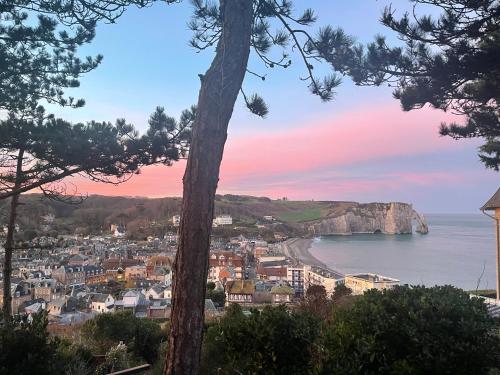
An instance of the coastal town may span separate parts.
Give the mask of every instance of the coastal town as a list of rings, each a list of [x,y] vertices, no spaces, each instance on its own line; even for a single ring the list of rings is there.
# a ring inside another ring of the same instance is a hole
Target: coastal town
[[[150,236],[143,241],[129,240],[125,226],[113,223],[105,233],[97,235],[63,235],[56,237],[41,236],[24,243],[24,248],[16,252],[13,260],[12,295],[12,314],[29,317],[42,311],[47,311],[50,320],[49,328],[54,330],[77,326],[101,313],[109,313],[127,310],[139,318],[168,319],[171,312],[172,288],[175,275],[173,267],[177,246],[180,215],[170,217],[166,233],[161,238]],[[309,249],[313,240],[309,238],[288,238],[284,233],[276,232],[274,241],[263,239],[259,236],[251,237],[242,234],[228,238],[216,235],[212,237],[207,281],[209,287],[206,298],[205,316],[220,316],[228,305],[235,303],[247,308],[267,305],[292,304],[299,303],[311,285],[321,285],[330,296],[338,285],[344,285],[355,294],[363,294],[365,290],[390,288],[399,284],[399,280],[372,273],[345,275],[329,268],[311,255]],[[232,216],[227,214],[214,217],[214,227],[235,227]],[[270,215],[265,215],[259,225],[272,228],[278,220]],[[47,230],[51,218],[43,217],[41,221]]]

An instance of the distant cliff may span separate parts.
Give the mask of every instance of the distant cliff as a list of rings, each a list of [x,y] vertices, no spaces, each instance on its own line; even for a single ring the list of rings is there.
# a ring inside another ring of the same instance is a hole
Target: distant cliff
[[[232,216],[235,224],[239,229],[230,234],[237,233],[246,227],[251,235],[272,236],[272,232],[282,232],[291,237],[308,235],[366,233],[411,233],[413,221],[417,224],[417,231],[427,233],[427,225],[424,217],[415,211],[409,203],[371,203],[365,204],[347,201],[291,201],[286,199],[274,200],[264,197],[257,197],[233,195],[217,195],[215,205],[215,215],[228,214]],[[109,230],[111,224],[119,223],[126,226],[128,233],[135,231],[143,235],[162,235],[170,224],[172,216],[181,213],[181,198],[154,198],[90,196],[80,205],[69,205],[58,202],[41,200],[41,195],[27,195],[21,197],[22,204],[19,208],[19,225],[23,228],[43,231],[40,224],[42,216],[50,214],[55,218],[51,227],[60,234],[73,233],[77,230],[85,232],[98,233]],[[0,212],[7,210],[8,200],[0,201]],[[270,221],[264,218],[270,216],[274,218]],[[5,224],[0,216],[0,225]]]
[[[411,204],[395,202],[389,203],[376,203],[362,204],[353,202],[350,206],[345,208],[342,213],[338,212],[331,216],[309,222],[303,224],[306,231],[314,235],[332,235],[362,233],[408,234],[412,232],[412,221],[416,222],[416,231],[424,234],[428,232],[428,227],[424,216],[415,211]]]

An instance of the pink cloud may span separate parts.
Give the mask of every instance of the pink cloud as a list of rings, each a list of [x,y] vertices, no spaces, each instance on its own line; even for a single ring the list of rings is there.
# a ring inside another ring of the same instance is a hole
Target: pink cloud
[[[406,113],[401,111],[396,102],[383,107],[366,108],[362,111],[354,111],[321,119],[287,131],[260,133],[236,139],[229,139],[222,167],[221,177],[222,181],[230,181],[242,174],[263,176],[286,172],[299,172],[327,166],[331,167],[349,165],[376,159],[423,154],[431,151],[459,146],[455,141],[438,136],[438,126],[443,121],[449,120],[451,116],[435,110],[423,110]]]
[[[247,136],[229,137],[221,170],[220,192],[240,193],[266,195],[277,197],[287,195],[299,198],[312,197],[326,190],[341,194],[354,191],[363,192],[384,189],[392,189],[407,184],[428,186],[438,182],[455,183],[460,177],[450,173],[413,173],[409,171],[382,176],[367,176],[363,178],[353,178],[340,175],[332,175],[334,171],[376,160],[381,162],[395,158],[422,155],[440,150],[463,147],[462,143],[438,136],[438,126],[443,121],[449,121],[452,116],[439,111],[427,109],[403,113],[394,100],[385,106],[369,107],[323,118],[295,126],[288,130],[270,131],[256,131]],[[92,183],[79,177],[71,179],[79,185],[79,191],[105,195],[178,196],[182,194],[182,179],[185,163],[181,162],[171,167],[155,166],[143,169],[142,173],[126,183],[118,186]],[[316,170],[328,170],[332,177],[324,180],[314,178],[294,180],[294,176],[308,174]]]

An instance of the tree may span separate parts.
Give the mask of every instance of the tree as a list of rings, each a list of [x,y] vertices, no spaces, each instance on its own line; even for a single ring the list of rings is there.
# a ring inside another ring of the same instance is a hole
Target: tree
[[[117,184],[125,181],[138,172],[142,166],[154,164],[170,165],[186,154],[190,138],[190,126],[195,114],[195,107],[183,112],[179,121],[166,115],[163,108],[158,107],[149,120],[149,127],[145,135],[139,136],[132,125],[128,124],[123,119],[117,120],[116,124],[92,122],[85,124],[74,124],[49,116],[45,116],[43,110],[38,109],[36,118],[22,118],[11,112],[6,120],[0,121],[0,158],[4,161],[0,167],[0,200],[11,197],[7,236],[5,241],[4,276],[4,297],[3,306],[4,318],[7,322],[11,315],[11,305],[10,282],[12,254],[15,247],[14,238],[17,208],[21,194],[39,188],[47,198],[60,199],[76,192],[67,191],[67,186],[59,181],[69,176],[82,175],[94,181]]]
[[[86,343],[97,353],[106,353],[122,341],[127,347],[133,355],[146,362],[152,364],[158,360],[158,351],[162,342],[166,341],[166,332],[162,330],[158,323],[151,320],[137,318],[129,312],[118,312],[114,313],[101,314],[91,320],[84,323],[81,330],[82,336]]]
[[[353,48],[350,54],[345,54],[346,62],[350,67],[346,70],[358,85],[380,85],[387,82],[391,85],[395,85],[394,97],[400,100],[403,110],[408,111],[428,105],[446,111],[450,110],[465,117],[465,124],[441,124],[440,134],[456,139],[482,137],[486,141],[479,149],[479,157],[486,167],[500,171],[500,68],[498,62],[500,58],[500,6],[497,0],[481,0],[477,1],[461,0],[411,0],[414,4],[413,14],[406,13],[398,20],[391,6],[385,9],[381,20],[382,24],[395,32],[400,40],[404,43],[404,47],[390,47],[384,37],[380,36],[364,50],[362,47]],[[442,12],[438,20],[430,16],[416,16],[418,5],[438,7]]]
[[[15,373],[18,374],[28,374],[32,373],[43,374],[48,374],[59,373],[57,366],[57,356],[55,343],[47,336],[46,327],[48,322],[46,314],[34,315],[32,323],[20,320],[15,320],[12,326],[0,327],[0,373],[5,374]]]
[[[300,304],[300,310],[312,315],[323,320],[329,319],[331,313],[332,307],[331,300],[328,299],[325,287],[321,285],[317,285],[313,284],[308,287],[304,298]]]
[[[85,104],[83,100],[64,96],[64,89],[78,87],[80,76],[96,68],[102,60],[102,56],[80,58],[75,55],[78,47],[91,42],[95,35],[96,26],[98,21],[114,22],[131,5],[142,7],[150,5],[155,0],[94,0],[90,1],[80,0],[0,0],[0,108],[9,111],[34,110],[42,99],[65,106],[79,107]],[[164,0],[168,3],[176,0]]]
[[[217,307],[224,307],[226,299],[226,296],[224,290],[210,289],[207,288],[207,292],[206,297],[207,299],[211,299]]]
[[[334,291],[332,294],[331,299],[335,306],[336,305],[341,305],[348,299],[352,296],[352,289],[348,288],[345,284],[337,284],[334,289]]]
[[[229,121],[239,92],[252,112],[263,117],[269,112],[264,101],[257,95],[246,95],[241,87],[247,71],[261,79],[265,79],[264,75],[247,70],[250,48],[263,62],[266,68],[288,68],[292,62],[287,50],[295,51],[305,66],[306,76],[302,79],[307,81],[311,92],[324,100],[331,99],[335,88],[340,82],[336,75],[328,75],[322,80],[313,75],[314,66],[325,60],[333,69],[342,70],[345,59],[343,55],[352,47],[352,40],[341,31],[329,27],[321,28],[317,36],[311,36],[306,28],[316,21],[315,13],[309,8],[301,16],[294,13],[292,0],[221,0],[217,2],[194,0],[194,16],[190,25],[195,33],[190,45],[201,51],[216,46],[215,56],[208,71],[202,76],[196,115],[193,126],[192,142],[183,181],[183,199],[178,251],[176,256],[173,295],[172,322],[165,374],[198,374],[203,325],[203,313],[207,279],[209,246],[214,210],[214,200]],[[276,59],[271,54],[274,46],[282,50],[281,56]]]
[[[404,286],[382,291],[373,289],[355,299],[351,307],[335,311],[335,315],[326,329],[322,344],[323,354],[319,373],[328,374],[334,373],[347,374],[425,374],[429,373],[450,374],[485,374],[498,364],[499,339],[497,333],[498,323],[488,315],[486,306],[481,299],[472,298],[465,292],[450,286],[437,286],[432,288]]]

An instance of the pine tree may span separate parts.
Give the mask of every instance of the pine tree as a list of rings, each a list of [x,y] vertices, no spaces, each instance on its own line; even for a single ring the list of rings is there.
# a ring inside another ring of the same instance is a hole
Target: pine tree
[[[486,141],[480,148],[479,157],[486,167],[499,171],[500,165],[500,63],[500,2],[496,0],[412,0],[415,9],[412,14],[407,13],[398,19],[391,7],[384,9],[381,23],[396,33],[398,38],[404,43],[403,47],[390,47],[384,37],[380,36],[365,49],[357,47],[354,52],[346,61],[349,73],[357,84],[364,85],[380,85],[386,83],[396,87],[394,97],[399,100],[405,111],[421,108],[428,104],[435,108],[463,115],[465,119],[465,124],[441,124],[440,134],[456,139],[481,137]],[[439,18],[428,16],[417,16],[419,5],[438,7],[441,13]]]
[[[84,104],[84,100],[64,96],[64,89],[78,87],[80,76],[96,68],[102,60],[102,56],[79,58],[76,49],[93,40],[97,23],[101,21],[111,23],[121,16],[127,7],[131,5],[142,7],[152,4],[155,0],[95,0],[91,1],[77,0],[0,0],[0,108],[8,111],[35,110],[41,99],[64,106],[79,107]],[[166,0],[167,3],[176,0]]]
[[[164,109],[159,106],[151,116],[146,134],[139,136],[133,126],[122,119],[117,120],[115,124],[93,121],[86,124],[72,124],[66,121],[46,115],[40,106],[35,117],[21,117],[11,112],[7,119],[0,122],[0,199],[11,198],[7,235],[5,243],[3,312],[5,321],[9,321],[11,314],[11,299],[10,284],[12,256],[15,247],[14,238],[17,208],[21,194],[38,189],[49,199],[69,200],[78,192],[69,190],[63,179],[70,176],[81,175],[95,181],[114,184],[119,184],[129,179],[144,166],[155,164],[170,165],[186,155],[190,140],[190,128],[196,112],[194,107],[183,112],[179,121],[166,115]]]
[[[215,47],[216,53],[209,70],[201,77],[201,84],[187,165],[183,181],[183,199],[178,251],[176,256],[172,316],[165,374],[198,374],[202,337],[204,305],[207,278],[210,237],[214,210],[214,202],[228,126],[236,99],[240,91],[248,107],[252,112],[263,117],[269,110],[259,95],[247,95],[242,88],[243,81],[247,72],[259,79],[265,80],[266,75],[247,69],[250,52],[254,52],[267,69],[288,68],[296,56],[304,66],[305,76],[301,79],[306,81],[311,92],[325,101],[332,99],[335,89],[340,83],[339,77],[329,73],[323,78],[317,78],[313,68],[326,61],[334,70],[343,72],[346,68],[344,55],[351,52],[353,41],[340,30],[329,27],[321,28],[314,37],[309,30],[316,20],[313,10],[309,9],[298,15],[293,9],[293,2],[288,0],[221,0],[217,2],[193,0],[194,15],[190,25],[195,34],[190,44],[199,51]]]

